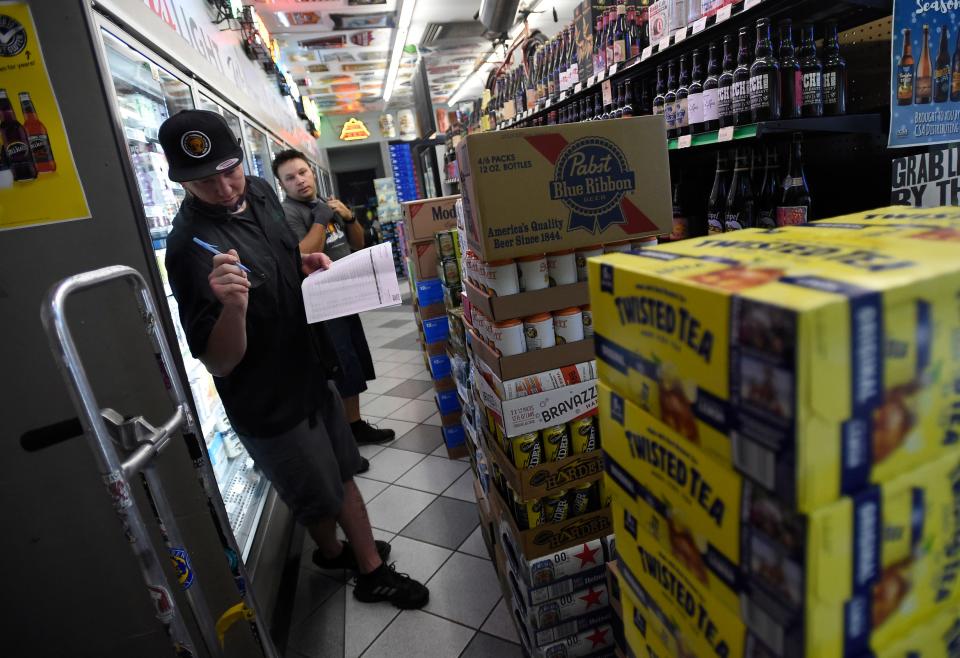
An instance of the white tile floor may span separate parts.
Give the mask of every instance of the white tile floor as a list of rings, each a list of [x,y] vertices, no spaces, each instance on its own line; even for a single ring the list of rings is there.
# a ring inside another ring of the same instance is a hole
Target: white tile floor
[[[362,319],[378,375],[361,397],[361,413],[365,419],[396,431],[397,439],[389,444],[361,447],[361,453],[370,460],[371,470],[356,480],[366,500],[376,538],[392,542],[391,562],[401,571],[425,583],[431,591],[431,601],[423,611],[400,611],[388,604],[362,604],[353,599],[349,574],[319,570],[310,562],[314,545],[308,537],[302,549],[301,566],[286,654],[290,658],[350,657],[431,658],[510,658],[522,656],[514,629],[480,533],[469,462],[448,460],[440,431],[440,419],[433,400],[434,391],[420,353],[414,344],[417,329],[410,305],[395,309],[363,314]]]

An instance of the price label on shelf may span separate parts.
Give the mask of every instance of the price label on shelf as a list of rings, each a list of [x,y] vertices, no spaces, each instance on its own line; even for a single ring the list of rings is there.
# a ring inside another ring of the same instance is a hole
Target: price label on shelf
[[[651,56],[652,52],[652,45],[647,45],[642,51],[640,57],[640,61],[643,62]]]
[[[592,86],[595,84],[596,80],[596,74],[589,76],[588,82],[588,86]]]
[[[619,62],[615,62],[609,67],[608,71],[608,75],[611,76],[615,75],[617,73],[618,69]]]
[[[693,35],[697,34],[705,29],[708,17],[704,16],[694,22],[692,28],[692,33]]]
[[[731,17],[732,11],[732,4],[728,4],[723,7],[717,11],[716,16],[716,23],[720,23],[726,21]]]
[[[599,82],[605,80],[607,76],[607,69],[604,69],[597,74],[597,82]]]
[[[549,108],[553,103],[552,99],[550,98],[549,97],[546,101],[544,108],[545,109]]]
[[[675,45],[685,40],[687,36],[687,28],[681,28],[674,33],[674,43]]]
[[[574,94],[580,93],[582,90],[582,84],[578,81],[574,87]]]
[[[760,4],[762,0],[745,0],[744,5],[744,11],[748,10]]]
[[[658,52],[662,52],[668,48],[670,44],[669,36],[660,41],[658,44]]]
[[[611,105],[613,101],[612,92],[612,86],[610,80],[605,80],[602,85],[602,96],[603,102],[605,106]]]
[[[719,129],[717,141],[722,142],[732,141],[734,132],[734,126],[730,126]]]
[[[683,135],[678,137],[678,148],[681,149],[690,147],[692,142],[692,135]]]

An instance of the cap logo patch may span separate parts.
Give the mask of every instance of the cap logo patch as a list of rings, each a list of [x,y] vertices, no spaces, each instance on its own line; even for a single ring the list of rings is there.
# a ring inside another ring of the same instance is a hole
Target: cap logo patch
[[[211,152],[211,141],[205,134],[199,131],[187,131],[181,138],[181,149],[189,156],[195,158],[202,158]]]
[[[216,171],[222,171],[230,168],[234,166],[239,162],[239,158],[231,158],[219,163],[216,167]]]

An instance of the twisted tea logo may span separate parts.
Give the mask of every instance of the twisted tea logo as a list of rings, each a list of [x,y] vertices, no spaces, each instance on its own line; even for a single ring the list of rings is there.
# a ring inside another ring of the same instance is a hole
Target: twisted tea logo
[[[621,149],[609,140],[598,137],[586,137],[569,144],[561,153],[555,166],[555,177],[550,184],[550,199],[559,200],[571,211],[568,230],[583,229],[591,233],[602,232],[614,224],[623,224],[625,220],[620,209],[620,203],[626,194],[635,190],[635,178]]]
[[[18,55],[25,49],[27,42],[27,35],[24,26],[16,19],[8,15],[4,15],[0,14],[0,56],[7,57],[12,57]]]

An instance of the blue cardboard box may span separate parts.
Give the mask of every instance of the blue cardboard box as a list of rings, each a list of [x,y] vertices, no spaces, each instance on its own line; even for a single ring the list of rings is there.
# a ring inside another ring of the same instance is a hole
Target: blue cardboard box
[[[445,354],[432,356],[429,359],[431,374],[434,380],[444,379],[450,375],[451,369],[450,358]],[[456,394],[455,388],[453,393]]]
[[[441,282],[438,278],[417,281],[416,285],[417,298],[419,306],[426,306],[443,303],[443,288]]]
[[[464,444],[466,436],[463,426],[460,423],[442,428],[445,445],[450,449],[455,448]]]
[[[435,318],[423,320],[423,330],[425,342],[431,344],[447,340],[449,336],[449,326],[447,316],[445,315]],[[448,365],[447,374],[449,374],[449,363]]]
[[[441,415],[446,415],[461,410],[461,405],[456,390],[438,392],[435,396],[437,405]]]

